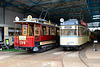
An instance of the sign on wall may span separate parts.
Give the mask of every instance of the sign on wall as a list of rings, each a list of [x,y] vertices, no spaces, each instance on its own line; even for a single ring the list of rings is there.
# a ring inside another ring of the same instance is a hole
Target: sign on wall
[[[85,26],[87,26],[87,23],[82,20],[81,19],[81,24]]]

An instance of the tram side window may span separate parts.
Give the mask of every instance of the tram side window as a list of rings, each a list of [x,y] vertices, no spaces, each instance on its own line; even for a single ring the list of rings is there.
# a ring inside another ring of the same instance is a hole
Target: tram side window
[[[47,35],[47,27],[46,26],[42,26],[41,35]]]
[[[87,36],[85,35],[87,35],[87,31],[84,27],[83,30],[83,35]]]
[[[28,31],[27,25],[22,25],[22,33],[23,35],[27,35],[27,29]]]
[[[78,35],[81,36],[82,36],[82,31],[83,31],[81,27],[79,27]]]
[[[34,35],[34,27],[35,26],[31,25],[29,27],[29,34],[30,36]]]
[[[56,35],[56,28],[53,28],[51,27],[50,35]]]
[[[67,32],[67,30],[65,29],[61,29],[61,34],[62,36],[66,36]]]
[[[87,35],[87,30],[85,28],[79,27],[79,30],[78,35],[80,36]]]
[[[35,27],[35,35],[39,35],[39,27]]]

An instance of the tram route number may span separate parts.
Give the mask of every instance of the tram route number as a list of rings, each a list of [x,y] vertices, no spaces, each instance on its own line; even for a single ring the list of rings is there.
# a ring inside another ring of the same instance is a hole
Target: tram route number
[[[26,40],[26,36],[19,36],[19,40]]]
[[[73,28],[70,26],[66,26],[63,28]]]
[[[73,43],[75,42],[67,42],[67,44]]]

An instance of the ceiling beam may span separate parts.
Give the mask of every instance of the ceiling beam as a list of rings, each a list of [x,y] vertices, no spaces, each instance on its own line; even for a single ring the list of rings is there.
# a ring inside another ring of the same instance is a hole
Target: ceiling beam
[[[84,15],[91,15],[89,13],[79,14],[67,14],[63,13],[61,14],[51,15],[49,15],[53,17],[54,16],[67,16],[65,15],[73,16]],[[96,15],[100,14],[100,13],[94,13],[92,14]]]
[[[61,0],[57,0],[59,1],[49,1],[45,2],[41,2],[37,5],[42,5],[46,4],[57,3],[61,2]],[[29,5],[33,5],[33,3],[25,3],[27,4],[22,5],[24,4],[20,4],[10,5],[8,6],[20,6]],[[78,0],[65,0],[62,2],[73,1],[80,1]]]
[[[7,7],[9,5],[14,1],[16,0],[11,0],[8,2],[6,2],[5,6]]]
[[[0,7],[6,7],[12,3],[12,2],[16,0],[11,0],[8,2],[7,2],[4,0],[0,0],[1,3],[2,1],[3,5],[0,5]]]
[[[48,11],[65,11],[72,10],[76,10],[87,9],[99,9],[100,7],[92,7],[88,8],[81,8],[69,9],[62,9],[50,10]]]
[[[58,11],[64,11],[75,10],[79,10],[83,9],[81,10],[92,9],[100,9],[100,7],[92,7],[88,8],[81,8],[69,9],[58,9],[52,10],[48,10],[49,12]],[[41,13],[41,11],[33,11],[33,13]],[[44,12],[45,12],[45,11],[44,10]]]
[[[98,2],[89,2],[89,4],[100,4],[100,1],[96,1]]]
[[[92,12],[93,14],[92,9],[89,8],[91,8],[90,1],[91,0],[87,0],[87,3],[91,16],[93,15]]]

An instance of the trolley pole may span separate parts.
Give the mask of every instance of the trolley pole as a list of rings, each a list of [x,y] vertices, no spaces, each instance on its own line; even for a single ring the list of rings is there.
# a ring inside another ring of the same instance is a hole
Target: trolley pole
[[[96,51],[97,51],[96,46],[96,45],[98,42],[98,40],[94,40],[93,43],[94,43],[93,46],[93,50]]]

